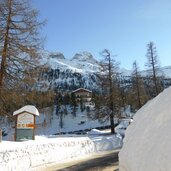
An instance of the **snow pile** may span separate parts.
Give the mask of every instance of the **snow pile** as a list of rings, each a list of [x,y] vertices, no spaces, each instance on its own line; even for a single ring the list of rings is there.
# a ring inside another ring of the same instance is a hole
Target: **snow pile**
[[[122,138],[120,137],[118,137],[115,135],[111,136],[97,136],[93,138],[93,141],[95,145],[96,152],[99,152],[112,150],[114,149],[122,146]]]
[[[83,156],[97,152],[101,151],[105,151],[114,149],[120,145],[120,139],[114,136],[88,137],[87,136],[83,137],[76,136],[72,137],[66,137],[66,135],[63,137],[54,137],[49,138],[45,137],[39,137],[37,136],[35,141],[17,142],[13,142],[3,141],[0,145],[0,170],[4,171],[8,171],[12,170],[12,171],[35,170],[41,170],[39,169],[48,164],[53,164],[68,160],[72,158]]]
[[[150,101],[135,114],[134,120],[128,128],[126,132],[126,136],[124,140],[124,145],[119,155],[119,170],[122,171],[160,171],[171,170],[171,149],[170,144],[171,140],[171,136],[170,132],[171,128],[171,107],[170,103],[171,95],[171,87],[163,91],[165,92],[160,93],[157,97]]]

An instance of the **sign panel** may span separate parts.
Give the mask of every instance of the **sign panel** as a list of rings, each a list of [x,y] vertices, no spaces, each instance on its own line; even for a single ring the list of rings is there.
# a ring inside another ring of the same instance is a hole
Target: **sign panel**
[[[23,113],[18,115],[17,120],[17,129],[34,129],[34,116],[31,114],[25,112]]]
[[[17,116],[16,117],[15,132],[15,140],[17,141],[34,140],[35,138],[35,116],[38,116],[39,114],[39,113],[35,106],[29,105],[27,105],[14,112],[13,111],[13,115]]]
[[[32,140],[34,135],[33,129],[17,129],[16,132],[16,141],[23,141],[28,140]]]

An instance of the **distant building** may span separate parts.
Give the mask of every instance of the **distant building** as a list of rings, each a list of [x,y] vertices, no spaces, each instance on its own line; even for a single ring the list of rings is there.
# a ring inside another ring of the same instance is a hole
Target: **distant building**
[[[91,110],[93,110],[95,106],[95,104],[96,103],[92,102],[92,91],[82,88],[78,88],[80,89],[77,89],[72,92],[75,96],[77,102],[80,102],[82,100],[84,106],[90,109]]]
[[[71,93],[75,94],[76,100],[78,101],[82,100],[84,102],[90,102],[92,98],[92,91],[82,88],[80,88],[75,90]]]

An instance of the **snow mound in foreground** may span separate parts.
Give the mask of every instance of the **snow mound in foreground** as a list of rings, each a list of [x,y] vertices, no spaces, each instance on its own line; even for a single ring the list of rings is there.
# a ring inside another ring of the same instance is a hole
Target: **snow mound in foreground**
[[[141,108],[135,115],[134,120],[128,128],[126,132],[126,136],[124,140],[124,144],[122,149],[119,154],[119,170],[122,171],[160,171],[171,170],[171,144],[170,146],[171,138],[171,132],[170,134],[171,126],[171,87],[166,89],[156,97]]]

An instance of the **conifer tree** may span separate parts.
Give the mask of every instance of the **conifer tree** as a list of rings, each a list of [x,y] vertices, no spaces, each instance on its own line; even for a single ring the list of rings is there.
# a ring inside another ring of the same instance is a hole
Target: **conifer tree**
[[[71,110],[72,108],[71,114],[74,116],[72,117],[76,117],[77,107],[77,103],[76,98],[74,93],[72,93],[71,96]]]
[[[60,128],[63,128],[64,125],[63,120],[63,112],[60,112],[59,115],[59,122]]]
[[[132,105],[133,109],[138,109],[148,100],[145,89],[143,81],[143,78],[140,73],[138,65],[136,61],[134,61],[133,65],[132,80],[132,84],[130,92],[130,101]],[[131,98],[134,96],[136,98]]]
[[[160,68],[159,65],[157,52],[155,44],[153,42],[149,42],[147,45],[147,53],[146,55],[147,59],[147,63],[145,64],[147,68],[148,72],[149,79],[151,80],[150,85],[148,85],[150,89],[150,95],[153,97],[159,94],[160,90],[159,81],[159,74],[158,76]]]
[[[138,103],[138,105],[139,109],[142,105],[141,99],[140,96],[141,96],[140,93],[140,82],[141,82],[140,78],[140,74],[138,68],[137,63],[138,62],[134,61],[133,66],[132,80],[133,86],[133,90],[135,88],[136,95],[136,99]]]
[[[115,116],[117,112],[116,111],[116,106],[114,96],[114,85],[115,79],[117,74],[118,64],[115,60],[112,59],[112,56],[110,51],[106,49],[104,49],[101,54],[103,58],[103,60],[101,62],[101,66],[102,70],[100,74],[99,75],[100,80],[102,87],[103,98],[106,98],[105,103],[106,103],[106,107],[104,108],[108,107],[110,111],[111,112],[106,112],[109,113],[109,117],[111,129],[111,133],[113,133],[115,132],[114,127],[114,116]]]
[[[35,65],[38,61],[38,55],[37,51],[41,46],[42,40],[39,35],[40,27],[44,24],[38,21],[38,14],[37,10],[33,9],[30,4],[28,0],[1,0],[0,3],[0,106],[1,112],[5,112],[4,107],[11,102],[7,101],[7,96],[10,92],[19,91],[15,93],[16,98],[20,93],[22,94],[21,90],[26,86],[21,83],[23,80],[27,83],[35,80],[32,77],[31,72]]]
[[[85,109],[84,105],[83,100],[81,97],[79,103],[80,101],[80,109],[82,113]]]

